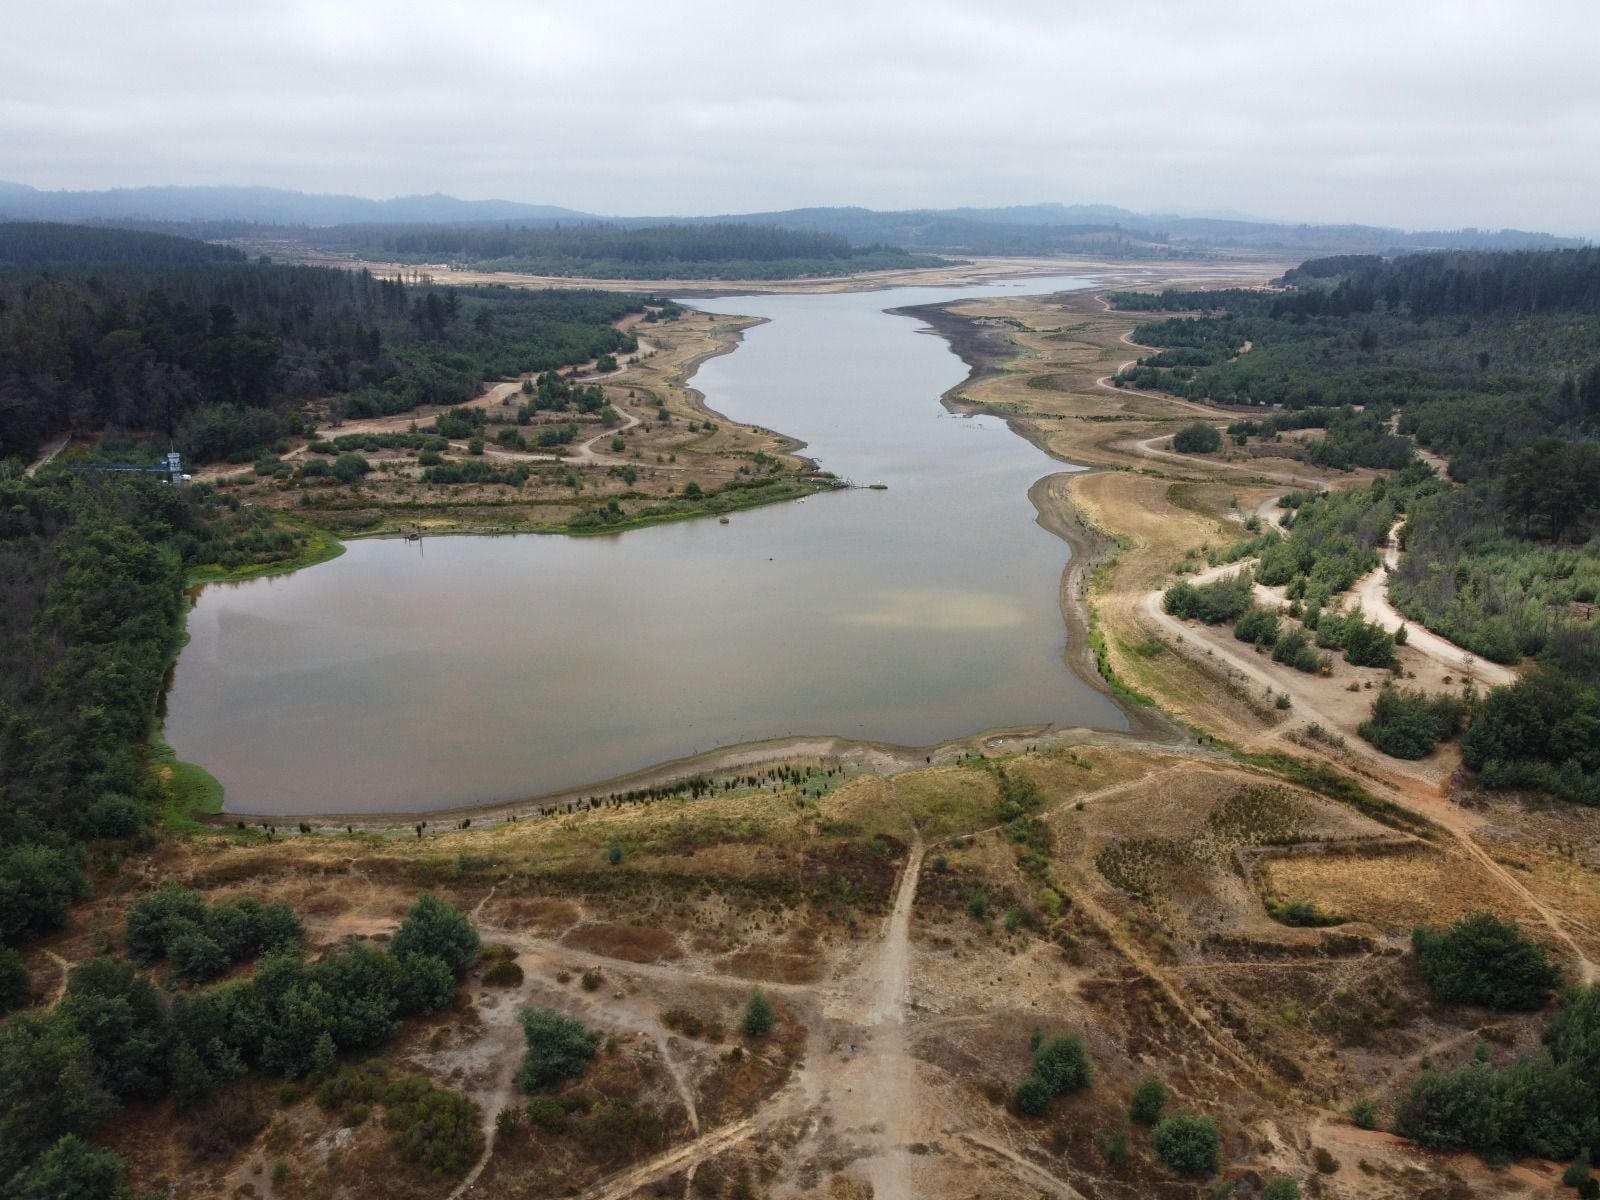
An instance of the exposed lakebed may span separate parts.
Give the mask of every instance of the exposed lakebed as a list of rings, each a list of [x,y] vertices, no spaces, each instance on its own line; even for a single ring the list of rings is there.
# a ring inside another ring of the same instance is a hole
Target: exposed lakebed
[[[167,702],[166,737],[181,758],[202,764],[225,784],[227,811],[263,814],[414,812],[509,800],[573,788],[716,747],[789,735],[831,735],[916,746],[995,728],[1046,725],[1127,729],[1115,705],[1068,670],[1058,588],[1069,547],[1038,525],[1027,491],[1039,477],[1066,469],[992,418],[952,416],[938,398],[965,377],[967,367],[917,319],[884,310],[986,295],[1044,293],[1088,286],[1087,279],[1041,278],[990,285],[690,301],[704,311],[765,317],[734,352],[705,362],[692,381],[716,412],[798,437],[825,470],[887,491],[854,490],[732,515],[730,525],[701,520],[600,537],[523,536],[353,540],[342,557],[286,576],[205,588],[195,603]]]

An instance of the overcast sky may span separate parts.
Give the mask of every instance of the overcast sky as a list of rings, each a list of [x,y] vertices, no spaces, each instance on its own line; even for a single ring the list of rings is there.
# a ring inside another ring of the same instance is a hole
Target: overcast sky
[[[1235,211],[1274,218],[1392,224],[1413,228],[1514,226],[1571,234],[1600,235],[1600,0],[1249,2],[1182,0],[983,0],[971,3],[802,0],[552,3],[547,0],[139,0],[0,0],[0,177],[51,189],[181,184],[258,184],[375,196],[430,192],[549,203],[612,214],[700,214],[842,203],[881,208],[1057,202],[1117,204],[1143,211]]]

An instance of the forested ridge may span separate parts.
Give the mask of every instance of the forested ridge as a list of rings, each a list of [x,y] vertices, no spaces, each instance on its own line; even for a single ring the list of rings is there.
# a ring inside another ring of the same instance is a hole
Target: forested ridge
[[[1467,719],[1463,755],[1487,785],[1533,787],[1588,804],[1600,804],[1600,467],[1600,349],[1592,325],[1600,303],[1600,250],[1429,254],[1388,261],[1360,255],[1313,261],[1285,274],[1283,289],[1116,295],[1118,305],[1136,311],[1201,313],[1140,324],[1133,339],[1160,348],[1118,376],[1118,384],[1167,390],[1191,399],[1258,408],[1228,425],[1226,434],[1249,453],[1285,453],[1331,467],[1403,468],[1414,458],[1409,439],[1447,459],[1452,486],[1418,464],[1376,484],[1326,497],[1294,496],[1287,539],[1268,533],[1247,547],[1260,557],[1263,581],[1288,584],[1294,605],[1316,630],[1321,608],[1378,562],[1376,548],[1399,520],[1404,554],[1390,580],[1390,599],[1403,613],[1478,655],[1506,664],[1532,659],[1537,667],[1515,685],[1492,692],[1467,713],[1435,711],[1427,697],[1387,695],[1362,733],[1390,752],[1417,757]],[[1303,444],[1283,441],[1285,430],[1326,430]]]
[[[449,261],[481,269],[596,278],[746,279],[751,278],[787,278],[942,265],[945,260],[882,244],[854,245],[842,235],[751,224],[694,223],[644,226],[588,223],[537,227],[431,226],[358,226],[305,231],[309,244],[350,250],[362,258],[417,263]]]
[[[0,457],[30,457],[45,440],[59,432],[112,430],[172,437],[189,457],[249,459],[260,446],[306,428],[313,403],[356,416],[407,411],[419,404],[459,403],[473,397],[484,381],[573,364],[634,348],[636,340],[613,323],[643,306],[634,298],[590,291],[523,291],[504,288],[449,289],[381,279],[368,272],[244,262],[233,251],[153,234],[62,226],[0,224]]]

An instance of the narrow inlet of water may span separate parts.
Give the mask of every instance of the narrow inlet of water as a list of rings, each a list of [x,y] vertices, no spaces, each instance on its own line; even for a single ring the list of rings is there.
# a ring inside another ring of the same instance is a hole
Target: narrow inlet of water
[[[826,470],[887,491],[855,490],[732,515],[729,526],[702,520],[585,539],[542,535],[355,540],[340,558],[285,576],[205,589],[195,604],[169,696],[165,736],[181,758],[202,764],[224,783],[228,812],[274,814],[414,812],[519,799],[592,783],[714,747],[789,735],[833,735],[917,746],[993,728],[1040,725],[1128,728],[1116,706],[1068,670],[1058,590],[1069,547],[1039,526],[1026,492],[1038,478],[1065,468],[991,418],[950,415],[939,396],[966,376],[965,365],[919,321],[884,310],[975,296],[1037,294],[1090,286],[1084,278],[1044,278],[998,284],[821,295],[749,296],[688,302],[708,311],[766,317],[733,353],[707,361],[692,380],[715,412],[797,436]]]

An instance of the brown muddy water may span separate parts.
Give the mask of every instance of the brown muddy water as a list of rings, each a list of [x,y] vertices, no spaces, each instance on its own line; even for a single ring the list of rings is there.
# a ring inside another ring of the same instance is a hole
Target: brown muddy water
[[[887,491],[854,490],[732,515],[726,527],[708,519],[585,539],[542,535],[353,540],[342,557],[286,576],[205,588],[194,606],[168,698],[165,736],[180,758],[202,764],[224,783],[227,812],[270,814],[413,812],[518,799],[579,786],[717,747],[788,735],[837,735],[918,747],[992,728],[1044,725],[1127,729],[1115,705],[1068,670],[1057,589],[1070,549],[1040,526],[1026,492],[1039,477],[1066,469],[992,418],[952,416],[939,401],[967,372],[945,341],[891,308],[985,295],[1046,293],[1090,286],[1084,278],[1041,278],[990,285],[821,295],[749,296],[691,302],[705,311],[766,317],[733,353],[705,362],[693,380],[714,411],[799,437],[825,470]]]

